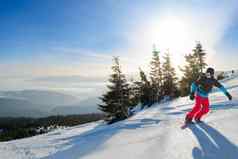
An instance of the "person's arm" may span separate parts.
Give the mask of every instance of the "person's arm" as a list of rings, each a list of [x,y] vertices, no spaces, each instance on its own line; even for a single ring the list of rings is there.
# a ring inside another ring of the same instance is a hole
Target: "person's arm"
[[[229,100],[232,100],[232,96],[230,94],[222,84],[216,80],[215,83],[216,88],[217,87],[227,96]]]
[[[198,85],[196,81],[191,84],[191,88],[190,93],[195,93],[198,87]]]
[[[190,98],[192,101],[195,97],[195,93],[197,89],[202,77],[199,77],[198,79],[191,84],[190,93]]]

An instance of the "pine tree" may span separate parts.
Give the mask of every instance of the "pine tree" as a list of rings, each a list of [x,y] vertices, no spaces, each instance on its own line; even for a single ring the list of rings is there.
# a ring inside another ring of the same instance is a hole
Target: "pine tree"
[[[114,120],[119,120],[124,119],[128,117],[128,108],[130,107],[129,92],[129,86],[126,79],[124,74],[122,74],[121,69],[119,62],[119,58],[117,57],[113,57],[114,65],[113,64],[112,69],[113,73],[111,75],[109,80],[110,84],[107,86],[109,90],[107,90],[109,91],[100,98],[104,104],[99,104],[99,110],[100,110],[106,113],[107,120],[109,121],[113,119]]]
[[[176,75],[175,70],[172,66],[170,57],[169,53],[166,53],[164,57],[164,62],[162,66],[163,78],[163,86],[162,88],[163,92],[163,96],[166,96],[172,98],[177,96],[178,95],[177,80],[177,79]]]
[[[181,69],[182,72],[184,72],[184,74],[180,82],[180,91],[182,96],[185,96],[189,94],[190,90],[190,86],[192,83],[194,81],[199,77],[200,73],[199,65],[197,64],[197,60],[195,56],[193,55],[195,54],[187,54],[189,55],[185,55],[185,59],[187,64],[185,65],[184,69]]]
[[[190,91],[190,86],[192,83],[194,81],[199,77],[203,70],[206,66],[207,65],[205,62],[205,58],[206,52],[205,54],[203,48],[202,50],[202,45],[199,43],[198,42],[194,50],[193,48],[193,53],[191,54],[186,55],[185,58],[187,64],[186,64],[184,69],[181,69],[182,72],[184,72],[184,74],[180,82],[180,87],[181,95],[184,96],[188,95]]]
[[[140,84],[141,86],[140,82],[136,81],[135,82],[132,78],[130,85],[129,86],[129,92],[130,106],[131,108],[139,104],[140,102],[141,91],[140,90]]]
[[[132,107],[139,104],[140,102],[142,109],[146,106],[150,106],[151,104],[151,88],[150,83],[147,79],[146,75],[142,69],[140,67],[139,70],[140,80],[138,81],[133,81],[131,85],[130,86],[130,97],[131,105]]]
[[[151,98],[152,94],[152,90],[150,82],[148,80],[146,75],[144,71],[141,68],[139,69],[140,73],[140,81],[141,79],[140,84],[141,84],[140,86],[141,94],[140,92],[141,97],[140,95],[140,101],[143,109],[146,106],[151,106],[152,100]]]
[[[161,64],[159,55],[159,51],[156,51],[154,48],[152,60],[150,64],[151,66],[150,78],[151,80],[152,95],[151,100],[152,98],[152,103],[155,103],[160,101],[162,97],[161,86],[162,88],[162,75]]]
[[[199,66],[200,73],[202,73],[204,68],[208,65],[205,63],[205,56],[206,54],[202,48],[202,46],[200,42],[197,42],[196,46],[193,50],[193,53],[195,57],[197,60],[197,62]]]

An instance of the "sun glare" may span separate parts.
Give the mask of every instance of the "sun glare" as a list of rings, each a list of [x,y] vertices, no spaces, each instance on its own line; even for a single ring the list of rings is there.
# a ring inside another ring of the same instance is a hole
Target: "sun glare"
[[[185,24],[183,22],[176,19],[167,19],[158,26],[158,36],[157,42],[157,44],[164,48],[162,49],[169,48],[173,50],[181,50],[184,46],[186,42],[188,39],[188,35]]]
[[[153,43],[157,45],[156,46],[162,53],[168,50],[170,52],[172,59],[176,59],[177,60],[173,60],[174,65],[182,65],[184,60],[183,55],[189,51],[192,42],[193,44],[194,42],[190,36],[190,33],[188,23],[187,23],[181,19],[174,17],[168,17],[163,19],[153,26],[150,31],[150,37],[147,37],[152,39]]]

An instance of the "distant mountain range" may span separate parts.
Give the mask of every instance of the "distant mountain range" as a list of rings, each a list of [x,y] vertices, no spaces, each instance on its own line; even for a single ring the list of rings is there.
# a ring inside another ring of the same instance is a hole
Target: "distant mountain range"
[[[4,97],[12,98],[17,99],[23,99],[28,101],[34,104],[45,105],[66,105],[74,103],[76,103],[78,100],[79,99],[73,96],[64,94],[52,91],[34,90],[24,90],[22,91],[9,91],[1,92],[0,95]]]
[[[76,97],[73,96],[51,91],[31,90],[24,90],[22,91],[10,91],[0,92],[0,117],[43,117],[53,115],[62,115],[77,114],[94,113],[98,113],[97,105],[100,101],[97,97],[93,98],[93,97],[86,100],[81,101]]]
[[[42,105],[33,104],[26,100],[9,98],[2,98],[1,96],[0,101],[0,117],[42,117],[50,115],[46,112],[48,111],[44,111],[44,109],[42,106]]]
[[[97,108],[97,104],[101,103],[100,102],[99,98],[91,98],[84,100],[77,104],[64,106],[58,106],[53,109],[50,113],[54,115],[61,115],[78,114],[85,114],[94,112],[95,113],[100,113],[100,112]]]

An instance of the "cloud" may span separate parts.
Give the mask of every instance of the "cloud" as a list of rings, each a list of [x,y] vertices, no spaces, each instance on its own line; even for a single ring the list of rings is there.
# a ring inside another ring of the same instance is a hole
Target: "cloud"
[[[40,77],[36,78],[28,77],[7,77],[5,76],[4,78],[0,78],[0,86],[2,91],[6,91],[11,90],[13,91],[18,90],[48,90],[65,93],[80,97],[80,99],[85,99],[89,97],[99,97],[104,92],[106,88],[104,79],[99,77],[97,78],[86,77],[76,76],[65,77],[65,76]]]
[[[94,51],[77,48],[59,47],[58,49],[56,48],[51,49],[47,54],[42,54],[33,56],[28,58],[23,61],[18,61],[17,63],[5,64],[0,64],[0,71],[5,73],[0,76],[0,86],[1,90],[22,90],[26,89],[43,90],[50,90],[68,93],[73,95],[80,96],[81,99],[94,96],[99,96],[105,91],[106,87],[105,82],[106,82],[111,71],[112,55],[103,54]]]
[[[101,82],[105,82],[106,78],[107,77],[101,77],[99,76],[95,77],[91,77],[79,76],[76,75],[72,76],[51,76],[36,78],[30,81],[39,82],[56,82],[63,83],[67,82],[74,83],[78,82],[83,83],[81,82],[85,83],[98,82],[98,83]]]

